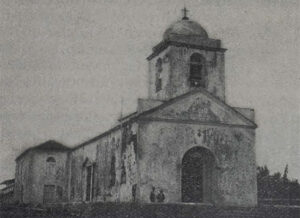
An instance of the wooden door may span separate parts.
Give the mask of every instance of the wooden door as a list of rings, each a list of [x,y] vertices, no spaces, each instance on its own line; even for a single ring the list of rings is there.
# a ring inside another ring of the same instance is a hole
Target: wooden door
[[[43,200],[44,203],[54,203],[55,201],[55,186],[53,185],[44,185],[44,189]]]

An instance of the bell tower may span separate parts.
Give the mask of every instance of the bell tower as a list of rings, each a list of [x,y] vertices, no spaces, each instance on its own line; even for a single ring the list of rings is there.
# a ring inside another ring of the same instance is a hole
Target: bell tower
[[[193,89],[202,88],[206,90],[221,100],[225,102],[225,96],[224,53],[227,50],[221,47],[221,41],[209,38],[205,29],[198,23],[189,19],[187,15],[188,10],[184,7],[182,19],[170,25],[164,33],[162,41],[153,48],[153,52],[147,59],[149,63],[149,77],[148,90],[149,98],[159,100],[168,100],[188,92]]]

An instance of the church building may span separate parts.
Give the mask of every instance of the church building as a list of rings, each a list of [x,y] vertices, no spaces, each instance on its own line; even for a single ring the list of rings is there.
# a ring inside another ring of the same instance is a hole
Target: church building
[[[229,106],[226,102],[224,65],[226,49],[222,48],[221,41],[217,39],[211,39],[205,29],[198,23],[189,19],[185,9],[183,17],[169,26],[164,33],[162,41],[153,47],[153,51],[148,57],[148,99],[138,99],[136,112],[120,119],[115,127],[73,148],[67,147],[55,141],[49,141],[28,149],[18,156],[16,160],[15,189],[15,199],[20,202],[38,204],[65,202],[132,202],[149,203],[153,202],[172,203],[186,202],[203,203],[221,206],[257,206],[256,162],[255,153],[255,130],[257,126],[254,121],[254,109]]]

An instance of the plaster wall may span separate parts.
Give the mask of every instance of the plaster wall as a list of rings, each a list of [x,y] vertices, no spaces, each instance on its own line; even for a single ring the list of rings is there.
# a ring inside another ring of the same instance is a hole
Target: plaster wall
[[[209,51],[191,48],[171,46],[169,54],[171,62],[170,65],[172,90],[171,88],[170,97],[172,98],[183,94],[187,92],[193,88],[189,85],[190,63],[190,56],[194,53],[198,53],[205,57],[206,61],[206,88],[208,92],[209,92],[223,101],[225,101],[225,93],[224,58],[224,52],[214,51]]]
[[[212,170],[213,175],[212,194],[212,203],[219,205],[242,206],[253,206],[257,204],[256,196],[257,192],[256,183],[256,170],[254,140],[254,130],[247,128],[239,128],[230,126],[226,127],[208,125],[152,121],[140,121],[139,126],[139,134],[138,161],[140,176],[140,193],[139,200],[142,202],[150,202],[149,197],[152,186],[164,191],[166,198],[165,202],[181,202],[181,172],[183,155],[190,149],[196,146],[200,146],[210,150],[215,158],[215,166]]]
[[[29,203],[33,200],[32,195],[32,178],[33,180],[32,173],[32,165],[33,167],[32,160],[32,152],[28,152],[28,153],[16,161],[15,181],[14,196],[15,201],[25,203]]]
[[[149,95],[150,99],[167,100],[183,94],[194,88],[190,86],[189,80],[190,68],[190,56],[194,53],[198,53],[205,57],[206,61],[206,87],[207,91],[223,101],[225,101],[225,70],[224,52],[220,51],[210,51],[192,48],[172,46],[170,46],[163,51],[157,56],[149,61]],[[158,92],[155,91],[155,69],[156,62],[160,57],[163,61],[162,82],[162,89]]]
[[[55,185],[55,190],[56,198],[55,202],[63,202],[67,201],[67,183],[68,179],[67,166],[67,156],[68,156],[67,152],[53,151],[47,151],[44,150],[40,151],[33,151],[33,155],[32,178],[32,190],[31,194],[33,203],[43,203],[44,195],[44,185]],[[55,163],[51,166],[48,165],[47,160],[48,157],[52,157],[55,159]],[[58,198],[58,189],[62,187],[62,196]]]
[[[69,201],[73,202],[82,201],[83,199],[83,193],[82,174],[83,170],[82,170],[84,159],[83,153],[83,149],[80,148],[72,151],[69,156],[69,172],[70,170],[69,177]]]

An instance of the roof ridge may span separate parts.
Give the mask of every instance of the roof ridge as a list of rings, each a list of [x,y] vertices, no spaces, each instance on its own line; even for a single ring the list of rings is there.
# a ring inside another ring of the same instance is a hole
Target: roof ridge
[[[60,146],[64,150],[71,150],[71,148],[57,141],[51,139],[49,140],[48,140],[39,144],[32,146],[26,149],[21,153],[17,156],[15,160],[17,160],[23,156],[30,151],[36,149],[50,149],[50,147],[45,147],[50,145],[51,145],[51,144],[56,146]],[[52,148],[58,150],[58,147]]]

